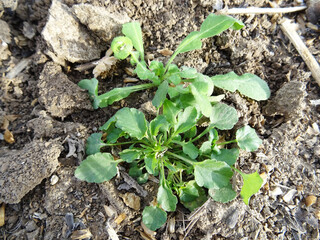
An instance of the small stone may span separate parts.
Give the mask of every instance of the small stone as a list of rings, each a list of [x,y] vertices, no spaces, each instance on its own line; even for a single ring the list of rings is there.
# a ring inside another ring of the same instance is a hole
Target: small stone
[[[226,221],[227,226],[232,229],[235,227],[238,221],[239,213],[238,209],[234,209],[236,210],[232,211],[232,213],[227,216]]]
[[[295,189],[293,189],[289,190],[283,197],[283,200],[287,203],[288,203],[292,200],[294,196],[297,192]]]
[[[25,227],[27,232],[32,232],[38,228],[38,227],[34,221],[33,220],[29,220],[31,221],[28,221]]]
[[[101,39],[106,42],[110,42],[116,36],[121,33],[122,24],[126,23],[130,21],[130,19],[125,12],[117,13],[111,13],[104,7],[94,6],[90,4],[77,4],[73,5],[72,9],[74,13],[81,23],[85,25],[92,31]]]
[[[305,205],[308,207],[314,204],[315,202],[316,204],[317,198],[318,197],[311,195],[309,195],[309,196],[305,198]]]
[[[59,181],[59,177],[56,175],[52,175],[52,177],[50,179],[50,185],[54,185]]]
[[[285,84],[279,89],[274,97],[268,103],[264,110],[265,114],[270,116],[279,115],[285,116],[286,120],[299,118],[303,117],[303,110],[307,107],[305,99],[306,95],[306,87],[305,83],[300,82],[296,81],[292,81]]]
[[[23,22],[23,32],[24,36],[28,38],[28,39],[32,39],[35,35],[36,34],[36,30],[35,30],[34,26],[27,22]]]
[[[307,0],[307,4],[308,8],[306,11],[306,15],[307,15],[309,21],[315,24],[320,20],[320,1],[318,0]]]
[[[6,43],[9,44],[11,41],[11,36],[10,29],[9,25],[5,22],[6,21],[0,20],[0,40],[1,40]]]
[[[131,208],[137,211],[140,210],[140,197],[136,195],[133,193],[125,193],[125,194],[121,196],[121,197],[126,205]]]
[[[52,48],[59,58],[65,59],[71,62],[89,61],[100,58],[100,54],[103,49],[102,45],[97,44],[91,33],[90,34],[85,27],[79,23],[78,19],[74,16],[70,8],[66,5],[62,3],[58,0],[53,0],[48,14],[49,18],[42,32],[43,37]]]
[[[280,187],[277,187],[275,188],[271,191],[269,192],[270,196],[275,197],[279,195],[282,195],[283,193],[283,192]]]

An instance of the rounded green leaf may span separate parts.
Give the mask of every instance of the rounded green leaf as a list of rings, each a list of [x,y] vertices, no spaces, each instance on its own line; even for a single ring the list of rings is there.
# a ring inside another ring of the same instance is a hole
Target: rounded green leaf
[[[187,142],[182,145],[183,149],[183,152],[188,155],[191,159],[196,159],[198,157],[199,153],[199,149],[191,142]]]
[[[181,201],[185,202],[189,202],[194,201],[198,196],[199,198],[199,193],[198,189],[199,187],[194,180],[190,180],[185,186],[180,187],[179,192],[179,197]]]
[[[171,189],[167,187],[163,182],[159,187],[157,196],[157,200],[158,202],[165,211],[172,212],[176,210],[176,206],[178,201],[176,196],[173,194]]]
[[[140,151],[136,149],[127,149],[123,150],[123,151],[119,153],[120,158],[125,161],[129,163],[130,163],[139,158],[140,156],[141,151]]]
[[[255,172],[251,174],[247,174],[243,173],[238,170],[243,179],[243,184],[240,195],[243,199],[244,203],[247,205],[249,204],[249,200],[252,195],[258,192],[261,187],[263,183],[263,180],[258,173],[259,172]]]
[[[244,150],[252,152],[253,151],[257,150],[260,145],[261,145],[262,141],[258,136],[255,131],[254,129],[247,125],[247,126],[244,127],[238,130],[237,129],[236,136],[237,142],[239,147]]]
[[[223,103],[216,103],[212,108],[212,110],[210,118],[211,124],[212,124],[217,128],[221,130],[227,130],[232,129],[234,125],[238,122],[238,117],[237,112],[234,108],[227,105]]]
[[[130,54],[133,48],[133,46],[132,41],[127,37],[122,36],[114,38],[111,44],[111,48],[114,53],[114,56],[119,59],[122,59],[120,60],[127,58]]]
[[[220,151],[218,152],[213,151],[211,155],[211,159],[212,158],[219,161],[223,161],[227,163],[230,166],[234,165],[239,156],[239,149],[237,148],[234,148],[230,149],[220,149]]]
[[[233,173],[230,167],[227,163],[214,160],[204,160],[206,161],[195,163],[194,164],[194,171],[195,179],[197,183],[199,186],[203,186],[209,189],[212,188],[221,188],[229,185],[229,182],[233,174]]]
[[[236,192],[232,189],[232,185],[230,184],[222,188],[216,189],[209,189],[209,194],[213,199],[214,200],[218,202],[225,203],[232,201],[236,196]]]
[[[259,77],[253,74],[248,73],[241,75],[241,79],[243,82],[239,85],[238,90],[240,93],[248,97],[258,101],[263,100],[267,100],[270,96],[270,90],[266,82]]]
[[[167,219],[167,213],[158,207],[154,206],[148,206],[146,207],[145,207],[143,212],[142,215],[142,220],[143,222],[150,230],[154,231],[161,227],[163,225],[164,225]]]
[[[94,133],[88,137],[86,145],[86,154],[89,155],[91,155],[100,152],[100,148],[101,148],[107,145],[101,140],[102,136],[102,133]]]
[[[85,160],[80,163],[75,172],[75,175],[78,179],[83,180],[89,182],[99,183],[110,180],[111,179],[117,174],[117,164],[118,164],[113,158],[111,154],[107,153],[100,153],[100,152],[93,155],[88,156]]]
[[[116,127],[117,127],[121,129],[132,137],[134,137],[140,140],[141,139],[146,135],[147,129],[147,122],[143,113],[140,111],[134,108],[122,108],[122,109],[118,111],[115,115],[117,121],[116,122]]]

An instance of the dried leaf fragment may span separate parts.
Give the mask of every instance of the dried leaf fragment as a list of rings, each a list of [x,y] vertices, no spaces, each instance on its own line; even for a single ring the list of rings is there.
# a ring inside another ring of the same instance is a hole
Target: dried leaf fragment
[[[133,193],[125,193],[125,194],[121,196],[121,197],[126,205],[133,209],[137,211],[140,210],[140,197],[136,195]]]
[[[119,225],[119,223],[120,225],[123,220],[125,220],[126,216],[126,214],[125,213],[121,213],[115,220],[115,223]]]
[[[4,139],[7,143],[12,144],[15,142],[13,135],[7,128],[4,133]]]
[[[97,65],[93,70],[94,77],[98,77],[99,76],[103,73],[104,73],[108,72],[111,68],[117,61],[118,60],[114,57],[107,57],[107,56],[99,60],[99,61]]]
[[[77,230],[72,233],[71,238],[72,239],[82,239],[91,238],[92,236],[92,235],[89,229],[80,229],[82,230]]]
[[[316,204],[317,198],[317,197],[312,195],[308,195],[310,196],[306,197],[305,201],[305,205],[308,207],[314,204],[315,202]]]
[[[161,55],[166,56],[171,56],[173,53],[174,52],[166,48],[164,49],[162,49],[158,51]]]
[[[0,208],[0,227],[4,226],[5,222],[5,205],[4,202]]]

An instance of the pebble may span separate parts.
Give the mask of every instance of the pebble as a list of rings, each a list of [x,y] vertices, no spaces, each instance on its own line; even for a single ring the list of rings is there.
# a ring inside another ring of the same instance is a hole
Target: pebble
[[[315,202],[316,204],[317,198],[317,197],[312,195],[308,195],[310,196],[306,197],[305,201],[305,205],[308,207],[314,204]]]
[[[289,203],[292,199],[296,193],[297,191],[294,189],[289,190],[283,197],[283,200],[287,203]]]
[[[277,187],[271,191],[270,190],[270,194],[269,192],[270,196],[275,197],[279,195],[282,195],[283,193],[283,192],[280,187]]]
[[[50,185],[52,185],[52,186],[56,184],[59,180],[59,177],[56,175],[52,175],[50,179]]]

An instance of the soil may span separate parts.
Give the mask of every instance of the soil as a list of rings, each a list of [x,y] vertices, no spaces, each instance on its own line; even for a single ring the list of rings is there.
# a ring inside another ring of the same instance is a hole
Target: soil
[[[224,7],[269,7],[268,1],[170,0],[127,1],[123,0],[87,0],[40,1],[24,0],[14,1],[0,0],[0,7],[0,71],[1,75],[0,106],[0,200],[5,210],[5,224],[0,229],[0,239],[145,239],[319,239],[320,198],[320,123],[319,88],[301,57],[282,32],[278,23],[283,15],[242,15],[234,16],[245,23],[245,27],[239,31],[229,30],[217,36],[203,41],[203,49],[179,55],[176,60],[177,64],[191,66],[210,76],[234,71],[238,74],[253,73],[267,81],[272,93],[269,100],[258,102],[245,98],[238,93],[230,93],[216,89],[215,94],[223,93],[227,96],[223,101],[235,107],[240,117],[236,129],[246,124],[255,128],[263,142],[258,151],[251,153],[242,152],[235,166],[248,173],[258,171],[266,180],[261,190],[251,198],[249,207],[245,205],[239,196],[227,205],[209,200],[199,209],[192,213],[179,205],[176,212],[168,214],[168,223],[155,233],[146,231],[141,224],[141,211],[155,198],[157,189],[156,178],[140,186],[121,168],[117,177],[107,183],[91,184],[80,181],[74,177],[75,169],[83,159],[86,138],[103,124],[121,107],[126,106],[139,108],[151,117],[155,113],[150,103],[154,94],[154,89],[133,94],[124,100],[103,109],[93,110],[88,94],[76,85],[80,80],[93,77],[92,68],[81,71],[76,70],[79,66],[103,57],[113,37],[118,34],[121,24],[129,19],[140,21],[142,28],[147,59],[167,60],[163,53],[174,50],[182,39],[190,32],[198,29],[207,15]],[[309,8],[307,12],[292,13],[284,16],[298,22],[300,35],[319,63],[320,57],[320,39],[316,16],[320,15],[317,8]],[[115,87],[128,85],[122,80],[129,76],[124,69],[130,65],[123,61],[116,64],[109,72],[99,79],[99,92],[103,93]],[[283,7],[295,6],[294,1],[276,1]],[[233,178],[235,187],[240,185],[239,175]]]

